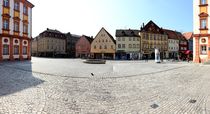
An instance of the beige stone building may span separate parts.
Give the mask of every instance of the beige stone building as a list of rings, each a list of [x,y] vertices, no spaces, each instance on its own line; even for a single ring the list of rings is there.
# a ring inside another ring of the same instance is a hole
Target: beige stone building
[[[32,48],[32,56],[37,56],[38,52],[37,41],[38,43],[38,37],[37,37],[33,39],[32,40],[32,44],[31,42]]]
[[[91,58],[100,59],[115,59],[115,48],[116,42],[114,38],[113,38],[103,27],[95,37],[92,43],[91,44]]]
[[[62,57],[66,55],[66,38],[65,34],[64,34],[60,32],[61,31],[48,29],[46,30],[40,34],[37,38],[32,41],[32,51],[33,55],[45,57]]]
[[[116,30],[116,59],[122,59],[126,60],[131,59],[140,59],[141,54],[140,45],[141,39],[140,41],[140,36],[139,34],[140,30],[133,30],[129,29],[127,30]]]

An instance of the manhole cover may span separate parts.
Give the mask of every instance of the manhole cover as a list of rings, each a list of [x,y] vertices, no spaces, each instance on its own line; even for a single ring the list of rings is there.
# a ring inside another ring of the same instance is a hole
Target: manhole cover
[[[188,102],[192,103],[196,103],[196,100],[192,99]]]
[[[157,104],[153,104],[150,106],[154,109],[158,108],[159,106]]]

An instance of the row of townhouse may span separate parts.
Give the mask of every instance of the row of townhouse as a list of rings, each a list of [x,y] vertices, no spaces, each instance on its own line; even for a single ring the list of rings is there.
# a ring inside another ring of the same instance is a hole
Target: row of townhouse
[[[151,21],[144,26],[144,23],[140,30],[125,29],[125,30],[122,29],[116,30],[116,35],[115,33],[116,40],[103,28],[101,29],[94,39],[86,36],[81,37],[76,44],[76,57],[90,58],[101,59],[144,59],[144,57],[150,59],[148,58],[154,59],[155,57],[155,49],[159,49],[161,58],[182,58],[186,57],[186,52],[188,49],[188,42],[182,34],[182,33],[175,31],[160,28],[152,21]]]
[[[188,45],[187,41],[184,37],[180,32],[164,29],[163,29],[158,26],[152,21],[150,22],[140,28],[140,30],[125,29],[125,30],[121,29],[117,30],[115,34],[116,40],[114,38],[110,33],[103,28],[99,31],[95,38],[83,35],[81,36],[77,35],[73,35],[69,33],[65,34],[57,30],[48,29],[43,32],[37,37],[33,40],[32,45],[32,55],[39,56],[54,57],[58,56],[59,57],[65,57],[63,56],[72,57],[83,58],[106,59],[121,59],[125,60],[134,59],[144,59],[146,58],[151,59],[155,59],[155,49],[159,49],[161,58],[178,58],[186,55],[185,53],[188,49]]]
[[[75,57],[76,52],[75,47],[76,42],[80,39],[81,36],[72,34],[70,33],[63,33],[57,30],[55,30],[47,28],[46,30],[41,33],[36,37],[32,40],[32,56],[47,57]]]
[[[0,0],[0,48],[0,61],[5,60],[13,60],[17,59],[21,60],[26,59],[31,59],[30,50],[31,52],[31,48],[32,28],[32,8],[35,6],[26,0]]]
[[[185,53],[188,49],[188,43],[184,36],[179,32],[165,29],[163,29],[158,26],[152,21],[151,21],[144,26],[144,23],[140,30],[130,30],[132,29],[124,30],[116,30],[116,54],[118,59],[135,59],[150,58],[154,59],[155,57],[155,49],[159,49],[161,58],[176,58],[186,56]]]

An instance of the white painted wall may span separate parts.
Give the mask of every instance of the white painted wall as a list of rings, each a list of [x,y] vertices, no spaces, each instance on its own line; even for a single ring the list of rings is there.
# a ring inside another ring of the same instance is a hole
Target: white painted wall
[[[15,59],[17,59],[21,56],[17,55],[13,55],[14,60]]]
[[[22,23],[23,17],[23,4],[24,3],[20,2],[20,20],[21,18],[20,25],[20,36],[23,36],[23,21]]]
[[[29,40],[23,40],[22,43],[23,46],[28,46],[28,41]],[[27,43],[25,45],[24,42],[26,41]]]
[[[2,44],[5,44],[10,45],[10,38],[7,37],[3,37],[2,40]],[[8,39],[8,42],[4,42],[4,39]]]
[[[30,8],[28,8],[28,18],[29,22],[28,29],[28,37],[31,38],[32,36],[32,9]]]
[[[2,29],[3,25],[2,20],[2,16],[0,19],[0,35],[2,33]],[[4,5],[3,4],[3,0],[0,0],[0,6]],[[0,14],[1,16],[3,12],[1,8],[0,10]]]
[[[28,58],[28,55],[22,55],[24,59]]]
[[[13,45],[20,45],[20,40],[18,38],[14,38],[13,41]],[[15,43],[15,40],[18,40],[18,43]]]
[[[168,39],[168,51],[171,52],[178,52],[179,50],[179,40],[172,39]]]
[[[210,28],[209,30],[210,26],[210,23],[208,22],[208,27],[209,31],[208,29],[208,35],[210,32]],[[210,8],[208,5],[208,15],[210,12]],[[209,5],[210,4],[210,0],[207,0],[208,4]],[[210,16],[208,16],[208,21],[210,20]]]
[[[200,10],[199,7],[199,0],[193,0],[193,26],[194,24],[193,28],[194,34],[199,34],[200,33],[200,29],[199,31],[200,28],[200,24],[199,15]]]
[[[140,50],[141,45],[140,44],[140,37],[118,37],[116,39],[116,50],[124,50],[126,52],[139,52]],[[121,44],[121,48],[118,48],[118,44]],[[125,48],[122,48],[122,44],[125,44]],[[134,44],[136,45],[136,48],[133,48],[133,43]],[[131,44],[132,46],[132,48],[129,48],[129,44]],[[120,38],[121,39],[119,42],[118,39]],[[125,40],[126,41],[121,40],[124,38]],[[131,41],[129,41],[129,38],[131,38]],[[135,38],[135,41],[133,41],[133,38]],[[137,41],[137,38],[139,38],[139,41]],[[137,49],[137,43],[139,46]]]

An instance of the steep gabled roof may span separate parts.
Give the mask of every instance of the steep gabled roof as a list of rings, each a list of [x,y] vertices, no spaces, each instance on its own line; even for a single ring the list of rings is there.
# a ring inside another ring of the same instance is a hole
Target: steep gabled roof
[[[94,39],[91,37],[84,35],[81,36],[85,38],[89,41],[90,45]]]
[[[103,26],[101,29],[95,37],[96,38],[101,31],[104,30],[114,43],[115,45],[116,43],[116,41],[111,34],[107,31],[106,30]]]
[[[115,36],[118,37],[139,37],[139,32],[141,31],[137,30],[128,29],[124,30],[120,29],[121,30],[116,30],[116,32]]]
[[[180,40],[186,41],[186,40],[182,33],[180,32],[178,32],[176,31],[177,36],[181,39]]]
[[[143,25],[142,29],[141,27],[141,32],[148,32],[158,34],[165,34],[163,30],[163,29],[156,25],[153,21],[149,21],[145,26]]]
[[[184,36],[186,40],[192,39],[193,37],[193,32],[185,32],[187,33],[183,33],[183,37]]]
[[[168,39],[175,39],[179,40],[179,38],[176,32],[176,31],[171,30],[167,29],[163,29],[166,34],[168,35]]]
[[[52,33],[53,33],[64,34],[59,31],[55,29],[55,30],[47,28],[46,30],[41,33],[41,34],[45,32]]]

